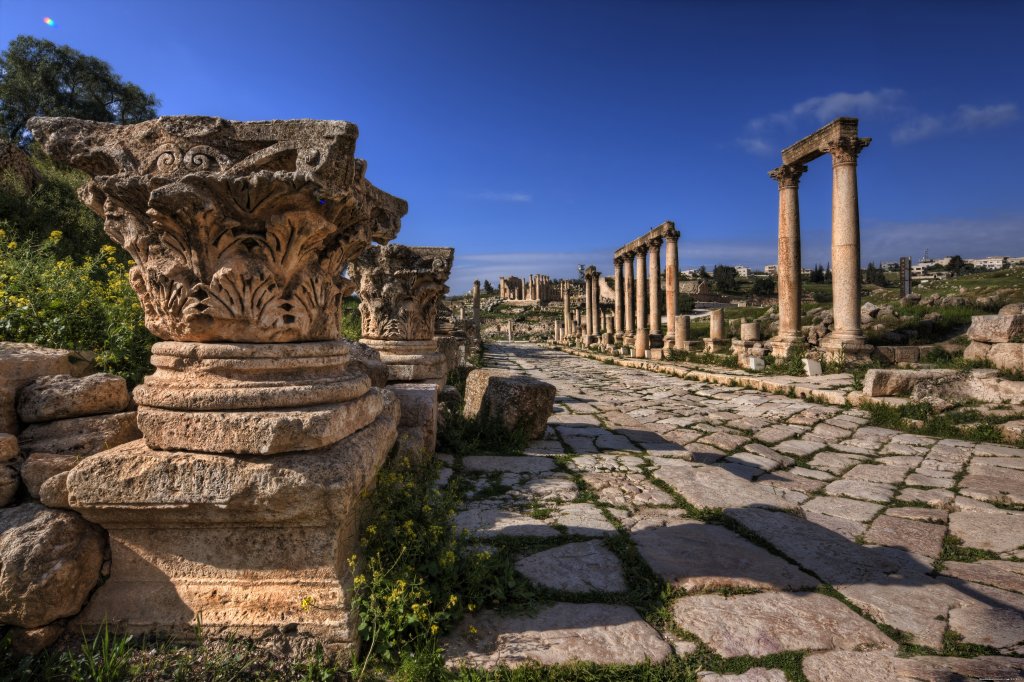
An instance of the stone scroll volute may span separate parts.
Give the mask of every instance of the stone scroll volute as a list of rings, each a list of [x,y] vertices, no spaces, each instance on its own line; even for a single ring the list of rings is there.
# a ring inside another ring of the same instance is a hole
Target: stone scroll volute
[[[64,118],[35,118],[28,124],[48,155],[93,176],[80,192],[84,201],[105,220],[105,230],[135,260],[130,279],[142,305],[147,328],[158,338],[177,341],[270,343],[338,339],[341,299],[356,288],[342,273],[347,265],[374,241],[385,243],[396,236],[407,203],[375,188],[364,177],[365,163],[354,157],[357,128],[348,122],[310,120],[243,122],[182,115],[123,126]]]

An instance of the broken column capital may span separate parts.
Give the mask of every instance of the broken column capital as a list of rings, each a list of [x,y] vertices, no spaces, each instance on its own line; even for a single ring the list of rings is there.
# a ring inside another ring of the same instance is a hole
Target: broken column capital
[[[364,177],[366,163],[354,157],[357,127],[347,122],[306,120],[243,122],[201,116],[171,116],[126,126],[67,118],[32,118],[29,127],[48,155],[93,176],[80,192],[84,202],[105,220],[105,231],[132,256],[131,283],[140,298],[147,328],[160,339],[178,341],[269,343],[335,340],[339,337],[341,300],[355,288],[341,273],[350,260],[375,241],[388,241],[396,235],[408,204],[372,186]]]

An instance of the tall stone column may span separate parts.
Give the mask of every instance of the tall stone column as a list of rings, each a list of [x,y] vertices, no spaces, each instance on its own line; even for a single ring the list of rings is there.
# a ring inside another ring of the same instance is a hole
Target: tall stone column
[[[584,292],[585,318],[585,333],[587,337],[593,336],[595,333],[593,326],[592,301],[592,288],[593,284],[589,268],[584,275]]]
[[[563,281],[561,285],[563,309],[563,321],[564,329],[566,334],[571,334],[572,326],[570,307],[569,285],[568,282]]]
[[[631,343],[635,330],[635,317],[634,306],[635,298],[634,253],[628,253],[624,255],[623,265],[624,269],[623,274],[623,278],[624,286],[623,291],[624,323],[625,327],[624,332],[623,342],[627,344]]]
[[[623,258],[619,257],[614,259],[614,330],[615,340],[618,344],[622,341],[624,330],[624,319],[623,321],[624,306]]]
[[[779,312],[779,331],[771,343],[774,356],[784,358],[790,349],[803,343],[801,328],[801,257],[798,185],[800,176],[808,169],[804,165],[784,165],[771,171],[769,175],[778,182],[779,192],[777,280]]]
[[[600,273],[593,267],[590,277],[592,283],[590,292],[591,298],[591,304],[592,326],[594,331],[594,335],[600,334],[603,330],[601,329],[600,298]]]
[[[649,332],[648,327],[647,302],[649,297],[646,269],[646,263],[648,252],[648,246],[641,246],[637,252],[636,275],[636,312],[636,331],[644,330]]]
[[[473,319],[476,324],[479,324],[480,312],[480,305],[481,287],[479,279],[473,282],[472,295],[473,315]]]
[[[661,309],[659,300],[661,283],[660,264],[660,248],[663,242],[662,238],[655,238],[650,241],[650,247],[648,253],[648,261],[649,325],[649,332],[652,336],[661,334]]]
[[[108,531],[111,573],[68,627],[93,633],[103,627],[186,638],[194,635],[198,614],[209,637],[244,637],[272,631],[294,650],[312,651],[318,641],[331,653],[348,657],[358,646],[350,573],[343,559],[358,552],[358,510],[396,438],[398,407],[390,393],[373,387],[363,367],[350,361],[349,344],[338,339],[342,299],[355,288],[342,272],[372,243],[394,239],[407,204],[372,186],[364,177],[365,163],[354,157],[357,129],[346,122],[313,120],[241,122],[198,116],[169,116],[127,126],[65,118],[33,118],[27,125],[46,153],[91,175],[79,196],[105,220],[105,230],[134,260],[129,279],[139,298],[146,326],[158,339],[150,359],[157,370],[135,389],[141,438],[81,460],[66,476],[69,506]]]
[[[678,256],[678,248],[679,232],[674,229],[665,234],[666,246],[666,300],[667,336],[674,340],[676,331],[676,319],[678,307],[678,277],[679,273]],[[671,345],[666,338],[665,348],[669,348]]]
[[[871,142],[866,138],[844,138],[829,146],[833,162],[832,243],[832,274],[834,331],[822,346],[832,352],[855,353],[865,344],[860,323],[860,247],[859,214],[856,169],[858,153]]]

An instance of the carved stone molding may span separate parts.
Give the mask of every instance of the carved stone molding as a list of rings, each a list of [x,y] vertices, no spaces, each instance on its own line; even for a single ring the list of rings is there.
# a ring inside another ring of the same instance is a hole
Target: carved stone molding
[[[848,164],[856,164],[859,153],[870,144],[871,138],[844,137],[828,144],[826,148],[827,152],[831,154],[835,165]]]
[[[768,175],[779,183],[779,190],[797,188],[799,183],[800,176],[808,170],[807,166],[803,165],[783,165],[768,172]]]
[[[28,126],[49,156],[91,174],[92,180],[81,189],[82,200],[105,219],[105,231],[134,258],[130,280],[142,303],[147,328],[160,339],[178,341],[271,343],[338,339],[341,299],[355,288],[341,273],[349,263],[374,241],[386,242],[395,237],[408,204],[376,188],[364,178],[366,163],[354,157],[357,127],[347,122],[309,120],[242,122],[200,116],[173,116],[131,125],[120,125],[65,118],[33,118]]]
[[[438,302],[450,290],[446,284],[454,259],[454,248],[412,247],[396,244],[370,248],[352,264],[352,274],[359,287],[362,338],[367,339],[397,341],[426,341],[434,338]]]

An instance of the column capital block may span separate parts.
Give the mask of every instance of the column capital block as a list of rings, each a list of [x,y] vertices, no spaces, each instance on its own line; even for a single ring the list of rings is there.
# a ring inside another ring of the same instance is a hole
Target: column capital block
[[[834,165],[851,164],[855,164],[860,152],[870,144],[871,138],[844,137],[829,143],[826,147],[826,151],[832,155]]]
[[[800,176],[808,170],[807,165],[792,164],[794,165],[783,165],[770,171],[768,175],[779,183],[779,190],[784,189],[797,188]]]

